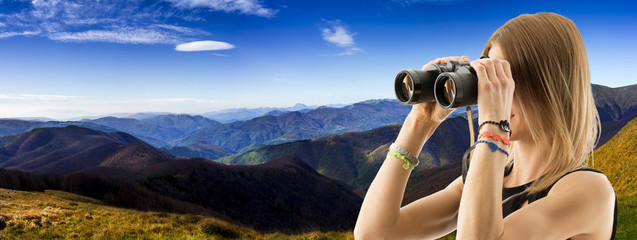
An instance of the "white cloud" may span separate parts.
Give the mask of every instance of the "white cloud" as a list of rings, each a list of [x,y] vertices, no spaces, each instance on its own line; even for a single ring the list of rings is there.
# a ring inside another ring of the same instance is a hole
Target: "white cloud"
[[[221,50],[225,50],[235,48],[235,46],[231,44],[225,42],[213,41],[195,41],[193,42],[185,43],[177,45],[174,50],[181,51],[200,51]]]
[[[10,9],[0,14],[0,39],[18,36],[39,36],[58,41],[91,42],[107,42],[129,44],[174,44],[192,41],[210,35],[207,31],[199,29],[164,23],[168,21],[173,22],[175,18],[187,21],[198,21],[203,20],[195,15],[203,11],[196,11],[191,8],[206,8],[212,11],[233,12],[268,17],[273,16],[276,10],[264,8],[258,0],[167,0],[159,1],[131,0],[108,0],[104,1],[86,0],[33,0],[28,7],[20,9]]]
[[[323,39],[338,46],[342,47],[346,47],[354,45],[353,36],[354,34],[350,33],[342,26],[334,26],[330,29],[331,28],[324,28],[322,29],[322,33]]]
[[[174,31],[177,32],[191,35],[195,35],[199,34],[203,35],[207,35],[208,33],[202,30],[198,29],[191,28],[187,27],[173,25],[163,24],[157,24],[154,26],[161,28]]]
[[[327,54],[322,56],[338,56],[353,55],[357,53],[362,51],[362,49],[357,47],[354,41],[354,37],[357,33],[349,31],[347,26],[339,20],[331,21],[324,22],[326,26],[321,28],[322,38],[329,43],[333,44],[339,47],[344,49],[344,51],[340,53],[334,54]]]
[[[348,48],[344,51],[340,53],[335,54],[335,56],[342,56],[353,55],[362,51],[362,49],[355,47],[350,47],[352,48]]]
[[[81,32],[65,32],[53,33],[49,35],[49,38],[53,40],[76,42],[92,41],[120,43],[145,44],[154,44],[158,43],[167,44],[173,44],[178,42],[182,39],[173,35],[163,32],[151,29],[134,29],[124,28],[126,29],[112,30],[92,30]]]
[[[34,36],[39,34],[41,32],[31,31],[25,31],[21,32],[4,32],[0,33],[0,39],[2,39],[17,36]]]
[[[218,11],[231,12],[238,12],[244,14],[260,16],[265,17],[270,17],[274,16],[278,11],[274,9],[266,8],[257,0],[164,0],[166,1],[174,3],[176,6],[184,8],[207,8]]]

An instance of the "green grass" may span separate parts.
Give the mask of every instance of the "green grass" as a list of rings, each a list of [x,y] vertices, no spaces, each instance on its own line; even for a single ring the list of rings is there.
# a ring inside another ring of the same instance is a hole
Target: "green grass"
[[[215,218],[196,215],[153,212],[145,212],[107,206],[94,199],[60,191],[29,192],[0,189],[0,240],[11,239],[158,239],[289,239],[293,240],[312,239],[353,239],[353,234],[349,232],[315,232],[292,235],[277,233],[264,234],[247,227],[237,226]]]
[[[630,196],[624,197],[620,197],[618,203],[618,210],[619,214],[618,219],[618,225],[616,239],[633,239],[637,238],[637,194]]]

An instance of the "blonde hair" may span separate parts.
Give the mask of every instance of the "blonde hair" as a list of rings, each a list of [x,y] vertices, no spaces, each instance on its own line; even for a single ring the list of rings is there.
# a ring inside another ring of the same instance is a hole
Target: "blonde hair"
[[[532,139],[549,153],[549,163],[541,176],[527,190],[530,194],[546,189],[565,173],[586,166],[587,157],[597,143],[599,131],[599,117],[592,94],[588,61],[583,40],[575,24],[569,19],[554,13],[538,13],[536,14],[524,14],[510,20],[494,32],[483,50],[483,55],[487,55],[493,45],[499,46],[505,59],[510,63],[513,78],[515,82],[515,97],[519,103],[525,124],[529,129]],[[508,160],[513,162],[514,155]]]

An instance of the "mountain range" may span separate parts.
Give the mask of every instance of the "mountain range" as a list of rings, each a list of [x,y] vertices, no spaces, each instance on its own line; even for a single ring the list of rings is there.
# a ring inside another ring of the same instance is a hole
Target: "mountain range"
[[[64,175],[99,166],[130,168],[143,168],[170,159],[169,156],[157,151],[154,147],[126,133],[121,132],[107,133],[96,130],[72,126],[61,128],[40,128],[18,135],[8,136],[0,138],[0,168],[35,173],[57,174]]]
[[[259,111],[258,115],[265,115],[247,120],[221,124],[204,116],[181,115],[154,113],[126,114],[127,118],[107,117],[70,122],[50,121],[46,122],[5,119],[0,119],[0,136],[19,134],[34,128],[75,125],[107,132],[123,131],[131,134],[154,146],[169,149],[173,147],[184,147],[204,141],[217,146],[224,151],[216,151],[206,156],[218,156],[232,152],[245,152],[261,146],[326,136],[346,132],[367,130],[395,123],[402,123],[410,108],[390,99],[383,100],[370,100],[339,108],[306,106],[298,104],[290,108],[232,109],[225,111],[220,111],[216,113],[231,113],[239,111]],[[623,126],[637,115],[637,84],[618,88],[611,88],[593,84],[593,91],[602,124],[602,132],[612,132],[604,136],[612,136]],[[195,155],[187,155],[183,157],[202,157],[197,151],[182,151],[183,149],[171,154],[178,155],[191,152]],[[454,111],[453,116],[464,115],[461,109]],[[602,145],[609,139],[601,137],[598,146]],[[290,111],[301,108],[301,111]]]
[[[205,141],[236,152],[243,152],[258,147],[258,146],[326,136],[328,135],[354,131],[362,131],[403,121],[410,110],[409,106],[401,105],[395,100],[386,100],[370,100],[339,108],[321,107],[305,113],[299,112],[290,112],[276,116],[264,116],[245,121],[240,121],[227,124],[205,127],[184,136],[175,142],[176,145],[186,145],[196,142]]]
[[[312,176],[317,176],[311,167],[296,157],[289,156],[254,166],[229,166],[235,169],[228,170],[224,165],[198,159],[166,161],[143,169],[128,170],[120,168],[99,167],[64,176],[43,175],[0,169],[0,188],[8,188],[30,190],[59,189],[101,199],[108,204],[124,207],[147,210],[156,210],[218,216],[233,223],[266,232],[283,230],[292,232],[329,231],[339,224],[346,231],[350,231],[355,221],[344,208],[356,213],[360,204],[341,206],[350,201],[360,203],[360,198],[339,187],[331,189],[330,185],[339,183],[328,180],[317,185],[313,184]],[[606,144],[595,151],[595,167],[605,172],[614,187],[619,199],[619,212],[618,239],[630,239],[635,236],[635,184],[634,180],[637,132],[637,119],[630,122]],[[449,182],[458,177],[460,169],[458,161],[415,172],[409,177],[402,206],[444,188]],[[87,206],[86,211],[75,215],[83,221],[101,221],[100,216],[117,215],[121,212],[98,205],[85,205],[95,201],[88,198],[53,192],[37,193],[24,192],[19,200],[15,191],[4,191],[13,193],[4,196],[4,201],[36,201],[29,206],[41,205],[41,196],[49,196],[61,199],[75,200],[75,202],[63,202],[46,203],[45,207],[56,206],[73,212],[78,211],[77,206]],[[141,212],[141,219],[153,218],[140,224],[153,224],[166,221],[166,213]],[[322,199],[325,195],[336,196],[320,207],[321,211],[310,211],[317,206],[304,195],[309,195],[311,199]],[[9,215],[14,221],[0,227],[15,231],[15,223],[20,215]],[[287,214],[285,221],[278,221],[279,217],[266,209],[276,209]],[[176,223],[183,224],[180,220],[197,217],[193,215],[176,215]],[[33,220],[28,221],[35,225],[47,222],[38,216]],[[363,196],[368,186],[361,186],[355,191]],[[338,198],[341,191],[348,192],[349,198]],[[325,212],[346,215],[343,219],[330,214],[323,216]],[[61,229],[57,220],[50,229]],[[237,199],[236,204],[218,199]],[[272,180],[268,184],[254,179]],[[289,179],[298,185],[287,185]],[[0,215],[0,220],[7,220],[6,215]],[[24,235],[17,233],[9,236],[19,237]],[[287,205],[287,199],[292,199],[293,204]],[[203,207],[207,204],[222,207]],[[32,213],[23,218],[34,218]],[[286,178],[301,172],[297,177]],[[233,221],[229,216],[239,217]],[[335,219],[342,220],[334,225]],[[29,208],[25,213],[35,211]],[[225,234],[232,237],[238,234]],[[287,186],[279,188],[280,183]],[[258,221],[265,218],[270,221]],[[42,237],[51,235],[41,234]],[[206,196],[203,200],[200,195]]]
[[[81,121],[109,127],[133,134],[150,143],[156,146],[169,146],[174,139],[201,128],[212,126],[220,124],[219,122],[200,116],[182,115],[160,115],[146,118],[140,120],[132,118],[124,118],[106,117],[93,120],[85,120]]]
[[[364,194],[385,157],[388,146],[395,138],[400,128],[399,123],[385,126],[364,131],[339,133],[313,139],[299,140],[273,145],[263,145],[246,152],[220,158],[215,162],[204,159],[192,159],[172,156],[193,155],[210,159],[236,152],[208,142],[195,142],[187,147],[155,148],[142,140],[124,132],[106,132],[75,126],[59,128],[38,128],[16,135],[0,137],[0,187],[35,190],[42,189],[58,189],[99,199],[111,205],[148,210],[204,214],[218,217],[237,224],[250,226],[261,231],[309,231],[352,230]],[[441,124],[424,148],[420,158],[423,164],[413,172],[408,182],[403,205],[439,190],[460,175],[459,157],[468,146],[467,120],[463,114],[455,113]],[[292,140],[296,136],[292,133],[305,133],[304,123],[321,121],[309,128],[327,133],[331,126],[341,126],[345,129],[365,128],[359,121],[370,121],[379,124],[390,119],[383,113],[396,103],[389,100],[373,100],[349,106],[357,114],[347,115],[341,109],[321,108],[306,112],[274,113],[248,121],[265,130],[273,123]],[[600,164],[610,158],[624,159],[633,143],[632,128],[634,120],[625,126],[621,123],[635,114],[633,104],[622,105],[630,95],[625,93],[624,98],[603,97],[598,103],[602,125],[602,138],[612,139],[613,131],[607,131],[605,126],[625,127],[606,146],[614,146],[612,150],[597,149],[595,155]],[[632,187],[627,165],[611,165],[608,171],[621,173],[617,177],[609,175],[611,181],[626,180],[616,185]],[[194,122],[184,126],[168,121],[156,120],[147,124],[185,131],[188,126],[210,122]],[[4,120],[0,122],[25,127],[29,121]],[[80,121],[76,123],[114,129],[94,122]],[[117,118],[102,119],[103,124],[112,124],[121,120]],[[219,124],[211,126],[189,128],[200,130],[228,124]],[[612,155],[617,149],[624,149],[620,155]],[[52,122],[63,126],[72,122]]]
[[[280,144],[263,146],[247,152],[225,157],[215,160],[223,163],[244,165],[262,163],[281,156],[292,155],[298,156],[322,174],[339,180],[354,186],[364,185],[370,183],[383,161],[390,144],[394,141],[402,125],[395,124],[361,132],[351,132],[314,139],[303,140]],[[420,157],[421,165],[418,169],[425,169],[442,165],[460,160],[465,151],[469,146],[468,124],[466,118],[458,116],[446,120],[441,124],[424,147]]]
[[[38,128],[19,135],[0,137],[0,173],[0,187],[29,190],[37,190],[42,188],[63,190],[102,200],[111,205],[138,209],[211,215],[238,224],[250,226],[261,231],[282,231],[286,232],[343,230],[353,228],[362,200],[349,186],[320,174],[296,156],[286,156],[261,164],[246,166],[222,164],[203,159],[174,159],[133,136],[121,132],[109,133],[73,126],[62,128]]]
[[[266,107],[258,108],[236,108],[220,110],[201,114],[203,116],[208,118],[213,119],[222,123],[229,123],[237,121],[244,121],[259,117],[266,115],[275,115],[293,111],[306,112],[319,107],[320,106],[308,106],[304,104],[299,103],[291,107],[283,108]],[[342,107],[345,105],[328,105],[328,107]]]

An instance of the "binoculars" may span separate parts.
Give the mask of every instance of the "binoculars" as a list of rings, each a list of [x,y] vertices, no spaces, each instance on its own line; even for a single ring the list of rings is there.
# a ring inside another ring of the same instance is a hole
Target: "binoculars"
[[[474,69],[470,67],[470,63],[460,63],[456,61],[450,61],[446,64],[431,64],[424,71],[418,70],[403,70],[398,73],[395,79],[395,93],[399,102],[405,105],[410,105],[427,102],[435,101],[444,109],[468,106],[477,104],[477,81],[478,79]]]

